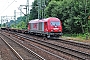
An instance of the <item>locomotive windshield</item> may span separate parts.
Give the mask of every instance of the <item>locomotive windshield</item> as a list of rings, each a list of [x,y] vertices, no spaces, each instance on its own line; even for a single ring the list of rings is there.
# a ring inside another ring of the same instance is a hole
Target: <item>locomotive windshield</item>
[[[58,21],[52,21],[51,24],[53,26],[59,26],[60,24],[60,22]]]

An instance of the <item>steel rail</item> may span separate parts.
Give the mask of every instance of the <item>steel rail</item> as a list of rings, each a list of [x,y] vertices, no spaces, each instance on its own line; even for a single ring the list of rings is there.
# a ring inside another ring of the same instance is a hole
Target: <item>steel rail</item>
[[[41,60],[47,60],[45,59],[33,51],[23,45],[9,37],[5,35],[3,36],[5,36],[13,41],[18,44],[24,48],[36,57]]]
[[[0,37],[5,43],[12,51],[19,59],[20,60],[24,60],[14,49],[9,45],[11,44],[8,44],[0,35]]]
[[[90,54],[76,50],[75,49],[68,48],[63,46],[59,46],[54,44],[52,44],[48,42],[46,42],[41,40],[39,40],[35,38],[31,38],[26,36],[21,36],[21,38],[28,39],[28,40],[32,41],[48,47],[62,52],[71,55],[80,59],[83,59],[84,60],[84,59],[88,59],[83,57],[84,57],[78,56],[71,53],[68,53],[69,52],[63,51],[63,50],[55,48],[53,46],[59,47],[58,48],[63,48],[65,50],[67,49],[69,51],[70,50],[70,51],[73,51],[76,54],[76,53],[79,53],[80,55],[90,56]],[[44,42],[45,44],[41,43]],[[50,46],[50,45],[53,45],[53,46]],[[49,44],[48,46],[47,44]],[[20,38],[20,35],[19,35]],[[33,39],[35,39],[33,40]],[[48,43],[46,44],[46,43]],[[38,40],[38,41],[37,40]],[[41,41],[41,42],[40,42]]]

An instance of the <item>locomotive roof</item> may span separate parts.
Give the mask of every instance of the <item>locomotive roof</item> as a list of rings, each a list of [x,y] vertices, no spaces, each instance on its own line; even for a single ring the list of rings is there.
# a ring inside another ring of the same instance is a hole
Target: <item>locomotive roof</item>
[[[36,20],[30,20],[29,23],[36,23],[40,20],[38,19],[34,19]]]
[[[59,20],[58,18],[53,17],[49,17],[49,18],[38,20],[40,19],[30,20],[29,23],[34,23],[43,22],[47,22],[50,18],[52,21],[53,18]]]

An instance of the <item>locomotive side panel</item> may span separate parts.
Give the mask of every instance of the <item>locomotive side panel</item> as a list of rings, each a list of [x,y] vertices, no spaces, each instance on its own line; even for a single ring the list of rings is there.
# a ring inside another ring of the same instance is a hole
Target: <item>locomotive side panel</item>
[[[44,22],[39,22],[39,26],[38,24],[39,29],[37,30],[41,31],[44,31]]]
[[[33,32],[34,33],[38,31],[38,24],[36,23],[30,23],[30,28],[29,32]]]
[[[30,29],[30,24],[28,22],[28,32]]]
[[[44,32],[48,32],[48,25],[46,21],[44,24]]]

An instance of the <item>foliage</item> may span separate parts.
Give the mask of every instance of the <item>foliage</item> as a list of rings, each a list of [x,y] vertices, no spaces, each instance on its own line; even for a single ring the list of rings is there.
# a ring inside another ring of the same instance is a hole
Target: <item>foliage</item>
[[[16,28],[21,29],[25,29],[26,27],[26,23],[22,21],[16,26]]]
[[[59,17],[57,18],[61,19],[63,27],[63,32],[74,33],[85,33],[86,31],[87,25],[88,17],[90,14],[90,8],[89,4],[90,6],[90,1],[86,2],[85,1],[87,0],[57,0],[59,1],[55,0],[52,0],[48,5],[45,10],[46,17]]]
[[[35,19],[39,18],[38,17],[38,9],[37,0],[34,0],[34,3],[32,5],[32,9],[30,11],[30,20]]]
[[[82,41],[86,40],[86,34],[78,33],[80,34],[71,34],[73,35],[69,34],[65,34],[62,36],[69,37],[73,37],[70,39],[76,38],[78,38],[74,40]],[[90,39],[90,34],[88,34],[89,38],[87,39]]]

